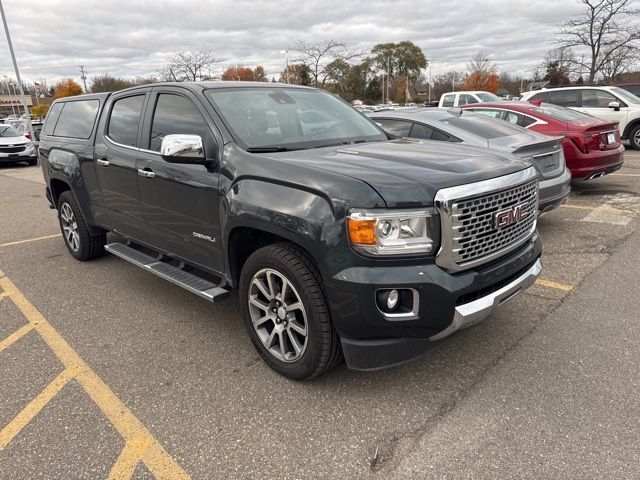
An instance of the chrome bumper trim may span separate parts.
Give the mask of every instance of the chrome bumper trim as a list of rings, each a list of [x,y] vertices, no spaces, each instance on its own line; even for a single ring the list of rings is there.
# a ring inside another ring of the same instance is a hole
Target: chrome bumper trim
[[[446,329],[439,333],[430,337],[430,341],[436,341],[444,338],[454,333],[455,331],[466,328],[484,319],[501,304],[510,299],[522,290],[526,289],[535,282],[542,270],[542,263],[539,258],[527,271],[510,283],[492,293],[471,302],[456,307],[454,317],[451,323]]]

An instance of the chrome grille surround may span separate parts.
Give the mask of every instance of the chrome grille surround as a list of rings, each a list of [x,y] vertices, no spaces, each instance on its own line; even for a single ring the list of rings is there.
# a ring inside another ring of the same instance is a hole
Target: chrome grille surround
[[[435,199],[435,205],[440,213],[442,242],[436,257],[436,265],[452,270],[463,270],[486,263],[511,251],[524,243],[535,233],[538,207],[538,178],[535,168],[531,167],[518,172],[479,182],[438,190]],[[529,204],[528,214],[525,218],[499,230],[494,227],[494,213],[522,204]]]

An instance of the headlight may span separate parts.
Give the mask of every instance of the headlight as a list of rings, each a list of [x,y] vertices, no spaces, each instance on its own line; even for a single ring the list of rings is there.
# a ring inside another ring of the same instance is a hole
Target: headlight
[[[356,249],[369,254],[379,255],[430,254],[434,249],[439,236],[439,229],[437,213],[435,209],[421,209],[417,210],[396,211],[388,210],[352,211],[348,219],[348,230],[351,243]]]
[[[25,148],[27,152],[30,152],[34,150],[34,146],[32,142],[28,142],[30,143],[27,143]]]

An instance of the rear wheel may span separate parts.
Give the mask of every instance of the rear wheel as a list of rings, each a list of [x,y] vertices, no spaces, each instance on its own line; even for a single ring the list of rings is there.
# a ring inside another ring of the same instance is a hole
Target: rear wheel
[[[632,148],[636,150],[640,150],[640,125],[635,126],[630,133],[629,138],[630,144]]]
[[[91,235],[75,198],[71,191],[65,191],[60,196],[58,202],[58,215],[61,232],[67,247],[72,256],[80,261],[90,260],[104,255],[104,246],[106,242],[106,234]]]
[[[294,245],[279,243],[259,249],[250,256],[243,268],[240,281],[240,297],[243,319],[248,333],[255,347],[268,365],[284,376],[295,379],[311,378],[325,372],[341,361],[342,357],[338,336],[331,322],[328,308],[320,282],[320,274],[306,253]]]
[[[37,159],[31,159],[27,161],[27,162],[29,166],[33,166],[37,165]]]

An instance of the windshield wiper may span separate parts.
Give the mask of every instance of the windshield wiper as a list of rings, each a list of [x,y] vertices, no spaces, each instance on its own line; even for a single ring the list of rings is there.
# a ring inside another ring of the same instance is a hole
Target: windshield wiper
[[[320,145],[313,148],[320,148],[338,146],[348,145],[364,143],[368,141],[367,140],[361,139],[360,140],[348,141],[344,141],[336,143],[335,143]]]
[[[299,149],[277,146],[266,146],[264,147],[249,147],[245,150],[250,153],[259,153],[280,152],[297,150]]]

